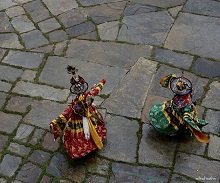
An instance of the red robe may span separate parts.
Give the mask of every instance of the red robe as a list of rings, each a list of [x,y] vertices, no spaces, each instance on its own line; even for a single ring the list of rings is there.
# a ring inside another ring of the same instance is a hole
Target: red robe
[[[51,129],[53,130],[54,136],[54,141],[61,135],[63,130],[63,140],[64,146],[67,152],[71,158],[79,158],[84,156],[97,148],[101,149],[103,147],[102,142],[105,140],[107,131],[105,127],[104,121],[102,116],[97,109],[92,103],[95,97],[102,89],[106,81],[104,78],[101,82],[95,85],[87,92],[78,96],[76,96],[67,109],[57,118],[53,120],[50,124]],[[83,125],[83,116],[88,122],[89,130],[90,134],[90,138],[85,138],[84,130]]]

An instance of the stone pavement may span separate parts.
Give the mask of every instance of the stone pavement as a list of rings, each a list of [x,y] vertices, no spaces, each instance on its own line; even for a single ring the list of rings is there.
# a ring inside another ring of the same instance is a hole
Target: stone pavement
[[[82,182],[91,183],[118,182],[135,182],[139,183],[152,182],[158,183],[201,182],[219,183],[220,179],[220,55],[219,47],[220,39],[220,0],[77,0],[0,0],[0,157],[0,183],[59,183]],[[107,82],[100,96],[96,98],[95,104],[101,109],[107,122],[108,135],[102,150],[93,152],[81,159],[72,161],[66,153],[60,140],[54,142],[48,127],[49,122],[64,110],[71,99],[69,95],[69,76],[65,69],[68,64],[76,66],[80,74],[88,81],[90,86],[106,77]],[[172,97],[172,92],[160,86],[159,82],[162,77],[171,73],[181,74],[182,69],[189,79],[193,81],[194,89],[194,98],[197,102],[200,116],[210,124],[204,128],[210,139],[208,144],[199,143],[194,137],[170,138],[157,133],[148,123],[149,119],[148,113],[151,106]]]

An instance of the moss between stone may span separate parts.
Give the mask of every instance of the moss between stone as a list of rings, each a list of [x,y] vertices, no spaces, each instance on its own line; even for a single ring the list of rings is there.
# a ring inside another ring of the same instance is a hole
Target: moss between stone
[[[138,141],[137,143],[136,154],[136,162],[138,165],[139,161],[139,147],[141,142],[143,129],[143,122],[142,124],[141,120],[137,120],[139,124],[139,129],[136,133]]]
[[[201,105],[202,101],[205,97],[207,93],[210,89],[210,84],[212,83],[212,79],[210,79],[204,88],[204,91],[201,97],[198,99],[197,99],[196,103],[197,101],[197,105]]]

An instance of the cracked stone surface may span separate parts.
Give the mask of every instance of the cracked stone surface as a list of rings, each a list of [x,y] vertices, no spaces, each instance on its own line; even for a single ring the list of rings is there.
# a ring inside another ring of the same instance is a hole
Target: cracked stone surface
[[[18,66],[22,66],[28,68],[37,68],[40,64],[41,63],[43,58],[43,54],[37,53],[26,52],[16,51],[9,51],[8,55],[4,58],[3,62],[9,64]]]
[[[15,171],[17,170],[19,165],[21,162],[21,158],[16,156],[13,156],[8,154],[4,156],[3,160],[0,165],[0,173],[10,177],[14,175]]]
[[[220,0],[86,0],[1,0],[0,5],[0,155],[0,183],[7,183],[56,183],[138,182],[166,182],[170,183],[185,182],[208,182],[219,183],[220,153],[219,145],[220,129],[220,54],[219,49],[220,35]],[[72,160],[65,151],[61,136],[55,141],[48,124],[64,111],[73,98],[69,93],[71,75],[66,72],[67,65],[72,65],[78,69],[78,74],[86,80],[91,87],[105,77],[106,83],[102,91],[95,97],[94,102],[107,123],[107,135],[103,149],[94,151],[82,158]],[[192,81],[193,87],[192,99],[196,101],[199,119],[205,119],[208,124],[201,129],[209,138],[209,143],[201,143],[193,136],[188,135],[168,137],[157,132],[149,123],[149,110],[153,105],[171,99],[174,95],[170,89],[161,87],[160,80],[165,76],[171,74],[181,76],[182,70],[187,78]]]
[[[69,91],[66,89],[57,89],[44,85],[40,85],[27,82],[20,81],[18,83],[13,90],[13,92],[26,95],[29,95],[33,97],[41,97],[45,99],[47,99],[59,101],[65,101],[67,98],[69,94]]]
[[[127,116],[135,118],[140,118],[141,112],[140,112],[143,107],[149,87],[151,84],[153,78],[156,70],[156,63],[153,62],[149,60],[142,58],[140,58],[126,75],[121,82],[113,91],[110,96],[104,103],[102,106],[107,109],[108,112],[124,116]],[[138,87],[142,85],[141,89]],[[128,106],[125,109],[124,106]],[[120,108],[120,111],[117,109]],[[138,90],[136,89],[139,88]]]
[[[178,50],[195,54],[199,55],[203,57],[208,57],[218,59],[220,58],[220,53],[214,49],[213,50],[213,46],[217,46],[219,41],[220,41],[220,36],[219,38],[218,33],[220,30],[220,20],[219,18],[203,16],[193,14],[185,13],[180,13],[180,14],[177,20],[171,30],[165,42],[165,47],[169,49],[176,50]],[[209,36],[207,36],[207,33],[210,33]],[[203,25],[205,24],[206,26]]]
[[[219,109],[220,99],[219,100],[220,96],[217,94],[219,93],[219,89],[220,83],[216,81],[212,83],[211,82],[210,89],[207,94],[202,103],[202,105],[206,107],[215,109]]]
[[[167,12],[168,11],[161,11],[157,12],[152,12],[148,13],[129,16],[125,16],[122,21],[122,26],[119,32],[118,40],[120,41],[124,41],[134,43],[158,45],[162,45],[164,42],[170,28],[173,22],[173,20]]]
[[[170,137],[167,137],[162,135],[157,132],[155,132],[154,128],[148,124],[144,124],[143,126],[142,139],[140,143],[139,152],[139,162],[142,164],[150,164],[161,165],[167,167],[171,167],[172,165],[173,157],[174,153],[177,143],[175,140]]]
[[[99,152],[101,155],[115,160],[127,162],[135,162],[137,138],[136,133],[139,129],[138,130],[139,126],[137,122],[138,121],[131,120],[121,117],[107,116],[106,118],[108,130],[106,144],[103,150]],[[123,125],[123,129],[119,127]],[[131,148],[126,148],[129,146]]]

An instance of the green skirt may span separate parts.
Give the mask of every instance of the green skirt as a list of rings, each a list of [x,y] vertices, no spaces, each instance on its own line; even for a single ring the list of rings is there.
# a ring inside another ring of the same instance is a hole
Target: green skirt
[[[175,127],[171,124],[169,122],[163,111],[163,107],[162,104],[155,104],[150,110],[149,114],[151,123],[157,131],[158,131],[166,135],[172,136],[175,135],[178,130],[179,129],[175,129]]]

